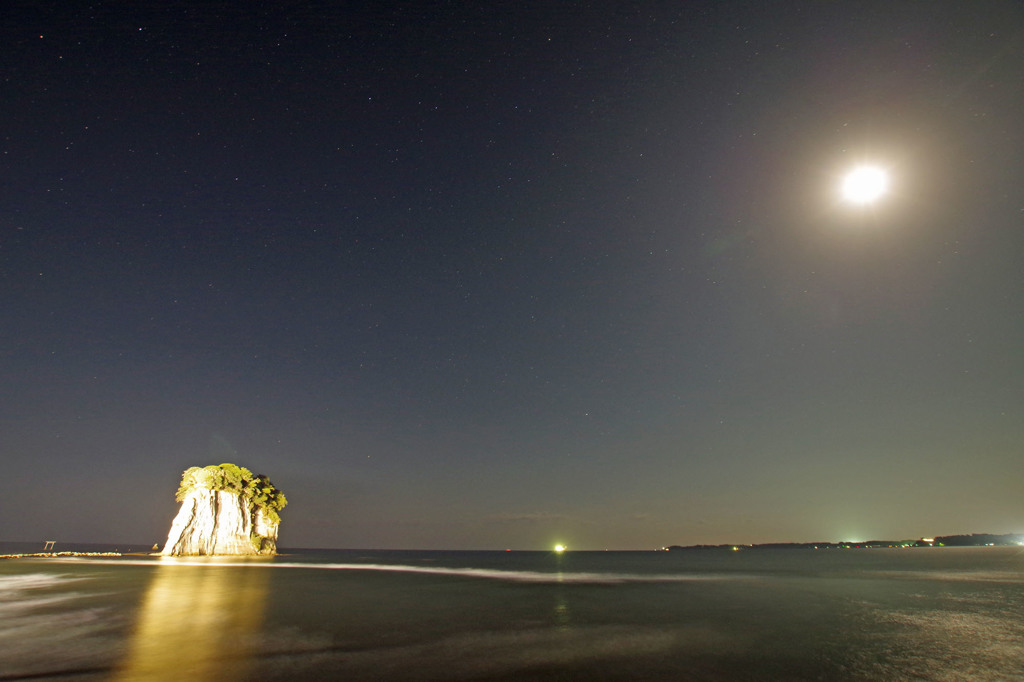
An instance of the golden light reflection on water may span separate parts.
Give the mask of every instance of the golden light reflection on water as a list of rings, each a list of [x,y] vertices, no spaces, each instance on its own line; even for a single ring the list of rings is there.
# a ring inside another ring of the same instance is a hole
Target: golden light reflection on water
[[[249,672],[248,665],[261,628],[267,591],[268,571],[241,563],[238,567],[204,566],[202,560],[165,559],[157,569],[144,597],[138,622],[123,663],[114,679],[121,681],[166,681],[187,679],[191,682],[220,681],[246,678]]]

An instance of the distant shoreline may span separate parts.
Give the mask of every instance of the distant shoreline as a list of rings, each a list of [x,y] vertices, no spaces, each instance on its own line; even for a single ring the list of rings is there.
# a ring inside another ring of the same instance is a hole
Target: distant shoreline
[[[913,540],[872,540],[860,542],[854,541],[833,542],[829,541],[797,543],[720,544],[713,545],[705,544],[683,546],[675,545],[664,547],[666,551],[713,549],[730,550],[734,551],[753,549],[863,549],[925,547],[969,547],[998,546],[1003,547],[1024,545],[1024,534],[999,534],[975,533],[967,535],[938,536]]]
[[[710,550],[723,551],[778,549],[872,549],[879,548],[1017,546],[1024,546],[1024,533],[997,534],[983,533],[939,536],[915,539],[892,540],[792,542],[696,544],[626,549],[576,549],[575,552],[598,552],[602,551],[631,552]],[[0,541],[0,559],[34,558],[154,556],[160,553],[152,548],[152,543],[81,543],[66,541],[58,543],[67,548],[60,551],[39,551],[42,543],[19,541]],[[488,550],[405,548],[360,548],[293,547],[281,549],[277,556],[284,556],[295,552],[318,551],[401,552],[470,552],[507,551],[498,549]],[[514,550],[522,552],[545,552],[550,550],[537,548]]]
[[[64,551],[60,552],[23,553],[15,554],[4,554],[0,555],[0,559],[37,558],[76,557],[120,557],[124,555],[119,552],[87,552]]]

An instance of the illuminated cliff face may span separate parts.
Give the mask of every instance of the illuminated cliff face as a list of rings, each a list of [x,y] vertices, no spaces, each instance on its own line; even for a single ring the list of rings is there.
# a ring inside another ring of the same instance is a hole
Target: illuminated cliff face
[[[177,515],[174,520],[162,553],[168,555],[270,555],[276,554],[276,544],[278,533],[278,524],[267,518],[262,509],[255,508],[248,498],[237,493],[201,487],[193,490],[186,496]]]

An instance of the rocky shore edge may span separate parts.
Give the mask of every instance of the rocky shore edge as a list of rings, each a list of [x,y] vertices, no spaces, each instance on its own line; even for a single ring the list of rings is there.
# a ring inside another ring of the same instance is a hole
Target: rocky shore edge
[[[60,552],[25,553],[19,554],[6,554],[0,555],[0,559],[35,558],[77,557],[120,557],[123,555],[119,552],[85,552],[64,551]]]

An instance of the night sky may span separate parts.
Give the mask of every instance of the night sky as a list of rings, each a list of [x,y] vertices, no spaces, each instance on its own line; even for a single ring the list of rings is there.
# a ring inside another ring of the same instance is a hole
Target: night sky
[[[1024,5],[1018,2],[545,2],[341,3],[7,2],[0,13],[0,540],[163,543],[177,507],[173,495],[185,467],[233,461],[269,476],[289,497],[280,535],[284,547],[546,549],[558,540],[578,549],[647,549],[673,544],[914,538],[932,534],[1024,532]],[[889,192],[868,206],[841,200],[842,174],[865,161],[889,171]]]

